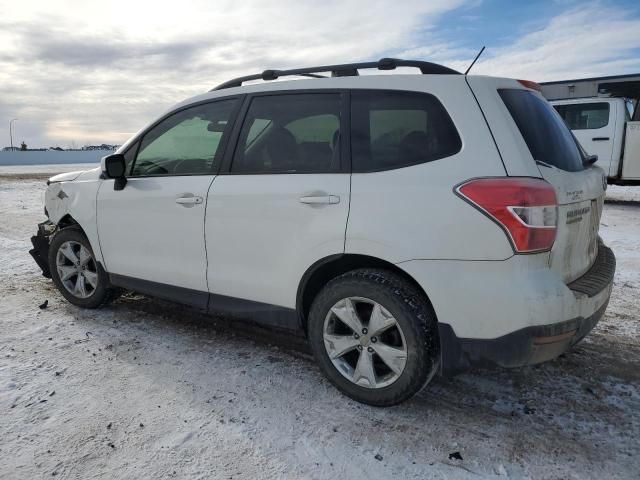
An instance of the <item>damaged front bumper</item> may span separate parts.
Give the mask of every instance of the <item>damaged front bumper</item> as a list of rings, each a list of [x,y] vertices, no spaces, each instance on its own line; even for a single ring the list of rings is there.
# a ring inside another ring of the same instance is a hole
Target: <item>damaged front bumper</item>
[[[31,241],[34,247],[29,252],[42,271],[43,276],[47,278],[51,278],[51,275],[48,258],[49,254],[49,239],[56,227],[53,223],[48,220],[38,224],[38,229],[37,234],[31,237]]]

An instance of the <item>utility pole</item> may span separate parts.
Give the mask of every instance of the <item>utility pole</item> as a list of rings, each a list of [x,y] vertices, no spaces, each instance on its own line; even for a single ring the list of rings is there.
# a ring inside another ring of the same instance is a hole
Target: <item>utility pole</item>
[[[10,123],[10,139],[11,151],[13,151],[13,147],[12,132],[12,123],[17,120],[19,119],[15,118],[11,120],[10,119],[9,125]]]

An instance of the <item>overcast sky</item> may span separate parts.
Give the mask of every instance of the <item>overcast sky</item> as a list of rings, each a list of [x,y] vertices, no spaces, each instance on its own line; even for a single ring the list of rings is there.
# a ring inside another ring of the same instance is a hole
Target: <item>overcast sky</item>
[[[436,61],[463,71],[482,44],[488,48],[473,72],[542,81],[640,72],[640,1],[579,2],[571,0],[521,1],[481,0],[351,1],[347,0],[241,1],[204,0],[154,1],[130,0],[0,0],[0,147],[9,143],[8,122],[16,116],[14,142],[26,141],[30,147],[103,143],[120,143],[175,102],[204,91],[231,77],[276,68],[379,59],[387,55]]]

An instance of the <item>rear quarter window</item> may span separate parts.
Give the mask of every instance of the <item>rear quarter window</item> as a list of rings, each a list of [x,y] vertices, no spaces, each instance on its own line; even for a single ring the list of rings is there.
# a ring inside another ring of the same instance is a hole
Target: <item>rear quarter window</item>
[[[354,172],[366,172],[388,170],[433,161],[453,155],[461,150],[461,139],[451,119],[443,106],[435,96],[424,93],[378,90],[351,91],[351,132],[352,166]]]
[[[534,92],[520,89],[502,89],[498,92],[517,126],[534,160],[540,161],[566,171],[579,171],[584,169],[582,154],[575,138],[561,117],[549,103]]]

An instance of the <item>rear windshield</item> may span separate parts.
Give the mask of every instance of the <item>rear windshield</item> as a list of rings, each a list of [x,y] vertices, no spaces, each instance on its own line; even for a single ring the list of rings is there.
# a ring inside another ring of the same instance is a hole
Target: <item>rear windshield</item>
[[[567,127],[562,119],[550,104],[531,91],[514,89],[501,89],[499,93],[522,135],[534,159],[549,164],[566,171],[575,171],[584,170],[582,154],[573,135]]]

